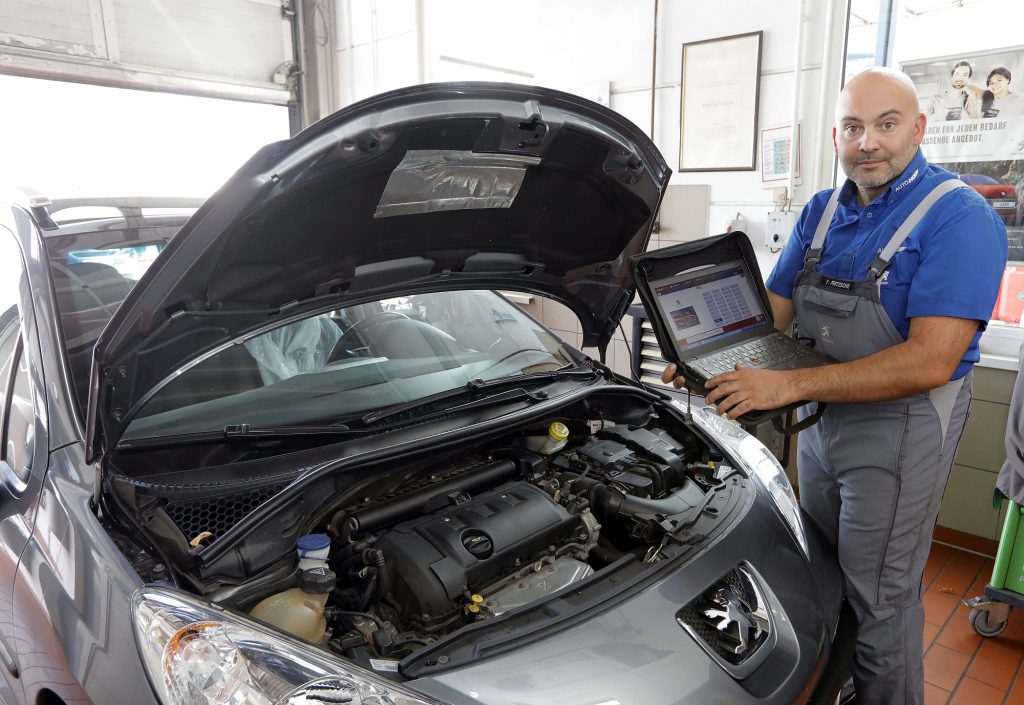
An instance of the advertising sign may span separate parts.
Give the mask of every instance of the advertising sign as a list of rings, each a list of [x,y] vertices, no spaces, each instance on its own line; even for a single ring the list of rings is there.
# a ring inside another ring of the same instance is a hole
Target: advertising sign
[[[1024,47],[1019,47],[905,62],[901,67],[913,80],[917,88],[921,109],[929,117],[922,148],[928,160],[953,172],[987,200],[1007,226],[1010,242],[1010,260],[1024,260]]]

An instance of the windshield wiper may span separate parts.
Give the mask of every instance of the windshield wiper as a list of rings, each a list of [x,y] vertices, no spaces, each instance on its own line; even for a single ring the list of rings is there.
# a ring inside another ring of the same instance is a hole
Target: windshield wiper
[[[590,379],[600,374],[597,370],[587,367],[579,368],[562,368],[552,371],[528,373],[487,380],[475,379],[467,383],[467,387],[476,390],[482,390],[526,382],[547,381],[576,378],[583,379]]]
[[[367,433],[368,429],[353,429],[343,424],[272,427],[253,427],[247,423],[226,425],[223,430],[129,439],[123,439],[117,443],[116,448],[122,450],[161,447],[236,439],[248,439],[275,438],[291,436],[348,435]]]
[[[569,378],[593,378],[599,374],[596,370],[589,368],[567,369],[563,368],[558,370],[517,375],[489,380],[473,379],[464,386],[370,412],[361,418],[363,424],[372,425],[392,416],[447,400],[502,387],[551,381]],[[501,395],[493,395],[456,407],[446,408],[444,412],[449,412],[497,403],[504,401]],[[512,390],[508,393],[513,399],[526,397],[537,400],[547,397],[546,393],[540,392],[531,393],[522,388]]]

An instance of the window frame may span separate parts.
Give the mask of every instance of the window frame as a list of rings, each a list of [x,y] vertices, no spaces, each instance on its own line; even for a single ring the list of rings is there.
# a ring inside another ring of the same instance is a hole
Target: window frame
[[[16,500],[24,495],[29,486],[38,483],[38,478],[47,466],[46,457],[49,452],[48,418],[45,402],[45,385],[40,347],[25,247],[16,232],[8,227],[0,227],[0,238],[9,238],[17,255],[12,273],[16,281],[17,295],[16,299],[18,336],[12,355],[12,364],[4,391],[4,407],[0,411],[0,475],[0,485],[7,496]],[[24,358],[27,369],[32,415],[31,422],[34,433],[34,443],[29,469],[24,478],[4,459],[11,403],[18,366]]]
[[[24,335],[19,335],[13,352],[11,368],[6,383],[6,391],[4,395],[4,403],[0,417],[0,473],[4,482],[15,492],[19,494],[27,487],[34,465],[34,443],[32,457],[28,458],[29,462],[27,469],[24,473],[19,469],[10,464],[6,457],[7,446],[9,438],[10,423],[13,406],[14,390],[19,368],[25,355],[25,344]],[[30,422],[34,426],[38,417],[36,398],[31,379],[32,373],[30,359],[26,359],[26,367],[28,378],[28,389],[32,410],[32,418]]]

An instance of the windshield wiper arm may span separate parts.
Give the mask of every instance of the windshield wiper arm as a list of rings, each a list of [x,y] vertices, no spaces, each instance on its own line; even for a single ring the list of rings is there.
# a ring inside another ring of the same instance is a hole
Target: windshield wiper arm
[[[275,427],[259,428],[246,423],[226,425],[221,431],[209,431],[171,435],[123,439],[117,443],[116,449],[122,450],[161,447],[237,439],[277,438],[291,436],[349,435],[368,432],[364,429],[352,429],[343,424]]]
[[[596,370],[585,368],[579,369],[562,369],[546,372],[539,372],[505,377],[489,380],[473,379],[463,386],[388,407],[368,413],[360,419],[365,426],[375,424],[386,418],[408,411],[442,401],[486,390],[527,383],[546,382],[567,378],[591,378],[599,374]],[[535,396],[541,399],[541,393],[531,395],[523,389],[512,390],[513,396]],[[497,395],[478,400],[481,406],[500,401]],[[450,411],[476,406],[478,402],[471,403],[445,410]]]
[[[551,371],[529,373],[487,380],[475,379],[467,383],[468,387],[475,390],[482,390],[526,382],[545,381],[551,381],[569,378],[593,378],[601,373],[591,368],[578,368],[576,369],[562,369]]]
[[[365,415],[361,420],[368,425],[375,424],[387,418],[450,398],[463,396],[477,392],[473,388],[468,386],[437,395],[393,406]],[[444,408],[423,418],[428,418],[439,413],[450,413],[485,406],[524,399],[538,401],[546,399],[548,395],[542,390],[531,392],[520,387],[471,401],[457,406]]]
[[[223,438],[260,437],[271,437],[317,435],[343,435],[366,432],[360,429],[352,429],[342,423],[331,425],[303,425],[260,428],[253,428],[249,423],[243,423],[224,426],[223,433]]]

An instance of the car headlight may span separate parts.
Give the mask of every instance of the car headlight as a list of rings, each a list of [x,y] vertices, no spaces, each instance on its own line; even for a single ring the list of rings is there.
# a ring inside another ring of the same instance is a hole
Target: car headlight
[[[760,441],[745,431],[736,423],[720,416],[709,406],[692,411],[692,416],[697,425],[722,446],[722,450],[763,487],[771,498],[777,510],[788,526],[806,556],[810,557],[808,544],[797,501],[790,482],[778,460]],[[681,403],[675,400],[672,403],[685,410]]]
[[[378,676],[316,649],[281,636],[259,625],[211,604],[169,589],[142,587],[133,595],[133,613],[138,647],[152,684],[164,705],[306,705],[341,702],[357,705],[437,705],[436,701],[428,700]]]

